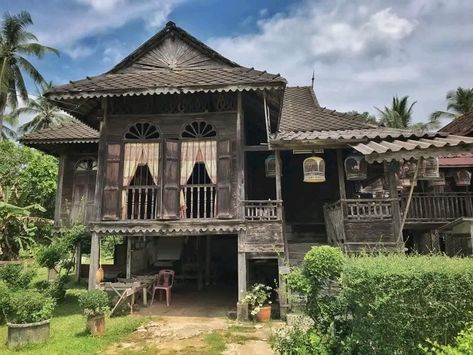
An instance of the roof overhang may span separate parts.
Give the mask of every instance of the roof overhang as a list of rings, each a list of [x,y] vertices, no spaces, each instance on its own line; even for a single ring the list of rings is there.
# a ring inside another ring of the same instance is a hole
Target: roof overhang
[[[448,223],[443,226],[439,227],[439,231],[448,233],[449,232],[451,233],[456,231],[459,232],[463,231],[464,232],[470,233],[470,229],[473,224],[473,218],[471,217],[461,217],[449,223]]]

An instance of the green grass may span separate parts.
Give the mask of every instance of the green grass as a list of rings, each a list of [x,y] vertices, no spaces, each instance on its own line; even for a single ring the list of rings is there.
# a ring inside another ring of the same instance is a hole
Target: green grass
[[[85,291],[81,289],[72,289],[69,290],[63,303],[59,304],[51,321],[51,327],[50,338],[47,343],[26,347],[16,351],[11,351],[7,349],[5,342],[7,335],[7,327],[4,325],[0,327],[0,354],[42,354],[46,355],[65,354],[78,354],[82,355],[99,353],[112,343],[119,342],[124,337],[132,332],[141,324],[147,320],[147,318],[130,316],[124,317],[106,318],[106,334],[102,337],[93,337],[85,333],[85,325],[86,321],[79,308],[77,298],[80,293]]]
[[[216,355],[220,354],[224,351],[226,347],[226,343],[224,338],[222,334],[218,333],[211,333],[207,335],[206,335],[204,339],[204,340],[208,347],[207,348],[205,352],[206,354],[211,355]]]

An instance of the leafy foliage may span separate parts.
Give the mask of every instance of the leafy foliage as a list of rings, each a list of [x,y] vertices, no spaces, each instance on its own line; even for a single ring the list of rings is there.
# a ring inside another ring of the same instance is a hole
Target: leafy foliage
[[[252,285],[249,291],[248,290],[242,300],[242,302],[247,304],[251,306],[251,314],[254,316],[259,312],[262,307],[271,303],[270,299],[271,295],[272,287],[259,283],[255,283],[257,284]]]
[[[469,112],[473,111],[473,88],[466,88],[458,87],[455,91],[453,90],[448,92],[446,96],[447,102],[447,111],[436,111],[430,116],[434,119],[438,119],[442,117],[452,118],[454,119],[460,116]]]
[[[101,316],[105,314],[109,311],[109,299],[107,294],[105,291],[96,289],[97,290],[91,290],[81,294],[79,297],[79,303],[85,314],[89,318],[97,316]]]
[[[368,112],[369,111],[365,111],[361,113],[357,111],[353,110],[348,112],[347,113],[360,120],[366,123],[377,125],[378,125],[378,123],[376,117]]]
[[[18,290],[7,295],[2,307],[6,320],[11,323],[19,324],[32,323],[50,319],[55,306],[55,303],[53,299],[35,290]]]
[[[461,331],[455,339],[455,344],[451,345],[441,345],[437,342],[431,342],[429,346],[422,347],[422,350],[426,353],[430,354],[443,355],[454,355],[473,354],[473,326],[469,326],[466,330]]]
[[[271,338],[271,346],[276,353],[287,355],[327,355],[331,354],[328,347],[324,338],[314,329],[304,329],[297,326],[292,327],[288,327],[277,330],[275,332]]]
[[[12,290],[25,289],[29,287],[34,276],[35,276],[35,272],[30,268],[22,265],[10,264],[0,267],[0,281],[1,281]]]

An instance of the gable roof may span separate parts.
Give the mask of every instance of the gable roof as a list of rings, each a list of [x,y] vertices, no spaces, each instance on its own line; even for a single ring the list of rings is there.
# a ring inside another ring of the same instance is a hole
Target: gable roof
[[[473,111],[470,112],[459,117],[455,119],[444,127],[439,130],[442,132],[446,132],[451,134],[468,136],[473,134]]]
[[[20,142],[27,145],[46,144],[75,143],[96,143],[99,139],[99,132],[83,123],[77,120],[73,120],[58,126],[50,127],[43,129],[24,135],[20,140]]]
[[[363,120],[351,114],[338,112],[335,110],[331,110],[320,106],[312,87],[308,86],[302,87],[286,87],[283,102],[279,131],[283,132],[328,131],[367,129],[377,128],[378,126],[364,122]]]
[[[286,80],[279,75],[242,67],[219,54],[170,21],[166,27],[138,48],[108,72],[94,77],[90,77],[64,85],[57,86],[48,91],[46,97],[55,100],[69,100],[115,96],[127,96],[134,95],[180,93],[253,90],[260,89],[283,88],[286,84]],[[67,111],[68,106],[59,104]]]

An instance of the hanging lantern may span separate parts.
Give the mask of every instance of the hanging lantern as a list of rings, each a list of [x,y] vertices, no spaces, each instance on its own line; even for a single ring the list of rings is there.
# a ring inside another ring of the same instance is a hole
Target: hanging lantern
[[[439,162],[438,158],[428,158],[424,160],[423,161],[422,166],[419,172],[418,180],[432,180],[437,179],[440,177],[439,168]]]
[[[325,162],[323,158],[315,156],[311,156],[313,157],[306,158],[303,163],[304,182],[312,183],[316,183],[325,182]]]
[[[275,155],[269,155],[265,160],[265,176],[269,178],[274,178],[276,175],[276,160]]]
[[[471,175],[472,175],[470,171],[466,169],[463,169],[455,171],[454,175],[454,179],[457,186],[469,186],[471,183]]]
[[[367,164],[363,156],[357,155],[351,155],[346,158],[344,163],[346,175],[346,179],[350,181],[356,181],[363,180],[367,178]]]
[[[446,186],[445,173],[444,171],[439,171],[439,177],[428,181],[428,186],[432,186],[430,187],[437,186]]]

